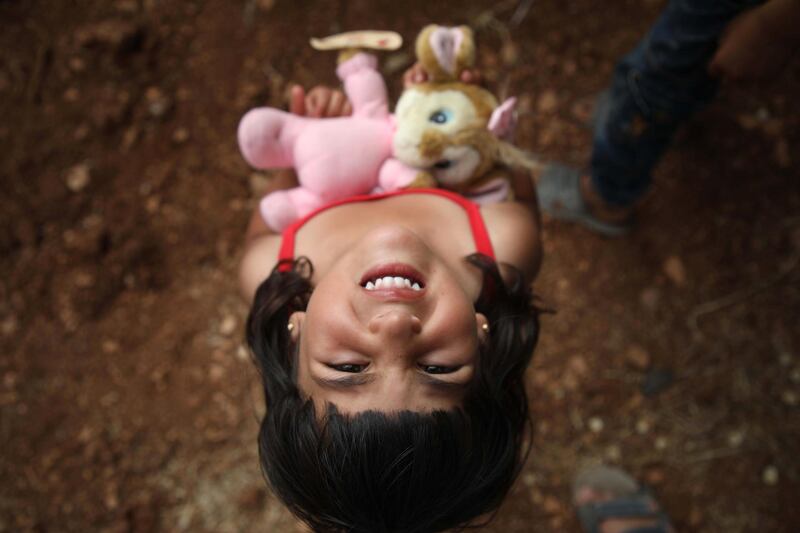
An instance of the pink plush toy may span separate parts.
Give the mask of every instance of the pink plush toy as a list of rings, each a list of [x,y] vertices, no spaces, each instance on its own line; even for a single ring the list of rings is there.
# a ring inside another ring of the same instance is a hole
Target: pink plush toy
[[[465,26],[452,28],[430,25],[421,32],[417,40],[417,57],[432,81],[406,89],[398,102],[395,116],[389,113],[385,82],[376,69],[377,61],[373,55],[359,52],[339,65],[336,72],[353,107],[353,116],[321,119],[301,117],[271,108],[258,108],[246,113],[240,124],[238,134],[240,148],[246,160],[256,168],[295,167],[300,187],[271,193],[261,200],[260,211],[267,225],[277,232],[321,206],[350,196],[417,186],[441,186],[469,196],[479,204],[510,199],[508,167],[535,169],[539,163],[507,141],[513,131],[515,98],[499,104],[494,96],[485,89],[458,81],[461,72],[474,62],[474,43],[471,30]],[[314,45],[319,49],[332,49],[366,45],[374,49],[389,49],[400,42],[385,44],[384,39],[389,32],[355,32],[326,38]]]
[[[394,120],[388,109],[388,97],[384,80],[376,69],[377,63],[375,55],[359,53],[337,66],[337,74],[353,107],[353,116],[321,119],[302,117],[271,108],[259,108],[249,111],[241,120],[238,131],[239,146],[245,158],[252,166],[263,169],[289,167],[295,168],[300,186],[292,189],[276,191],[265,196],[260,203],[260,211],[267,225],[276,231],[281,231],[292,222],[318,208],[339,199],[380,190],[391,191],[410,185],[419,171],[392,158]]]

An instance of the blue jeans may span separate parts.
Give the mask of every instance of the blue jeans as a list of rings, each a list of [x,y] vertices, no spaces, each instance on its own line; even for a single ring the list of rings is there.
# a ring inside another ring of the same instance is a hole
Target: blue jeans
[[[595,124],[591,169],[594,188],[607,203],[617,206],[629,206],[645,193],[651,182],[651,171],[671,141],[678,126],[696,110],[708,102],[716,92],[717,83],[707,75],[707,66],[717,47],[718,40],[730,20],[743,11],[763,2],[756,0],[671,0],[645,38],[616,67],[606,102],[599,103]]]

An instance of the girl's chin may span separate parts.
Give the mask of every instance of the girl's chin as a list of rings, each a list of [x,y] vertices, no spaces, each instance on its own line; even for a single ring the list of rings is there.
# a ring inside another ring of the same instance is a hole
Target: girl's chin
[[[404,262],[421,269],[432,255],[432,251],[425,240],[417,233],[403,226],[383,226],[374,229],[364,236],[354,250],[360,259],[370,263],[391,261]]]

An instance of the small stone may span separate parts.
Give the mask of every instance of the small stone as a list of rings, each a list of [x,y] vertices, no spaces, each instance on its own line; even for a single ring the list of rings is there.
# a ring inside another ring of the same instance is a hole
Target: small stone
[[[220,324],[219,329],[220,333],[225,336],[229,336],[236,330],[237,324],[236,318],[232,315],[228,315],[223,318]]]
[[[763,483],[769,486],[774,486],[778,483],[779,479],[779,473],[778,469],[774,465],[770,465],[765,468],[762,473],[762,479]]]
[[[145,99],[147,103],[147,108],[150,115],[155,118],[163,118],[170,110],[172,106],[172,102],[168,96],[158,87],[149,87],[145,92]]]
[[[554,496],[546,496],[543,501],[542,506],[543,510],[548,514],[556,514],[560,513],[562,509],[562,505],[560,501]]]
[[[6,389],[14,389],[18,381],[18,374],[12,371],[8,371],[3,376],[3,384]]]
[[[591,417],[588,421],[588,427],[593,433],[597,433],[601,432],[604,428],[604,423],[602,419],[598,417]]]
[[[63,98],[65,102],[73,103],[79,100],[80,97],[80,93],[78,89],[74,87],[70,87],[63,94]]]
[[[148,198],[145,203],[145,208],[148,213],[152,214],[156,213],[159,209],[161,204],[158,196],[153,195]]]
[[[651,430],[651,426],[650,422],[646,419],[642,418],[643,419],[638,420],[636,424],[636,432],[641,435],[647,434]]]
[[[661,297],[659,289],[654,287],[650,287],[643,290],[640,295],[640,300],[643,306],[650,311],[654,311],[658,308],[660,301],[660,297]]]
[[[119,505],[119,499],[116,487],[113,486],[106,489],[106,493],[104,499],[105,505],[108,510],[115,510]]]
[[[662,436],[660,436],[655,439],[654,443],[654,447],[659,451],[663,451],[663,450],[667,449],[669,443],[667,438]]]
[[[249,183],[249,187],[252,195],[257,198],[262,196],[266,189],[269,182],[268,176],[261,172],[254,172],[250,174],[248,179]]]
[[[781,394],[781,398],[785,405],[792,406],[792,407],[797,406],[800,401],[797,394],[790,390],[786,390]]]
[[[607,461],[612,463],[619,462],[622,458],[622,451],[619,445],[613,444],[607,447],[605,451],[605,457]]]
[[[73,57],[69,59],[68,64],[69,68],[74,72],[78,73],[82,72],[86,70],[86,62],[82,58],[78,57]]]
[[[704,515],[702,511],[696,507],[691,509],[689,516],[689,523],[692,527],[692,531],[700,531],[700,525],[702,524]]]
[[[260,486],[249,486],[240,491],[237,497],[237,503],[240,509],[246,511],[254,511],[260,509],[264,503],[266,495],[266,491]]]
[[[212,365],[209,369],[208,375],[209,379],[212,383],[217,383],[221,381],[224,376],[226,372],[225,367],[220,365]]]
[[[122,138],[121,147],[124,151],[128,151],[135,145],[139,138],[140,132],[139,128],[135,126],[131,126],[130,128],[126,129],[124,133]]]
[[[792,167],[792,159],[788,141],[783,137],[776,142],[774,149],[774,158],[779,167],[785,169]]]
[[[791,366],[793,362],[793,358],[791,354],[787,352],[781,352],[778,357],[779,363],[782,367],[787,367]]]
[[[668,279],[674,283],[675,285],[680,287],[685,285],[686,281],[686,272],[682,260],[676,256],[670,256],[665,262],[663,266],[663,270]]]
[[[119,343],[117,341],[110,339],[105,339],[102,344],[102,349],[104,353],[110,354],[118,352],[120,347]]]
[[[800,384],[800,367],[796,367],[791,370],[791,371],[789,375],[789,378],[792,383],[796,384]]]
[[[556,110],[558,106],[558,98],[555,91],[551,89],[547,89],[541,93],[537,101],[537,108],[539,112],[544,113],[550,113]]]
[[[77,193],[86,188],[90,182],[90,170],[88,164],[84,163],[73,166],[66,175],[66,184],[70,191]]]
[[[182,144],[188,140],[190,136],[189,132],[186,128],[180,127],[174,131],[173,136],[172,134],[172,139],[175,144]]]
[[[507,40],[504,44],[501,49],[501,58],[504,64],[508,67],[513,67],[517,62],[519,58],[519,52],[517,46],[511,40]]]
[[[647,470],[645,474],[645,478],[648,484],[653,485],[659,485],[663,483],[666,477],[664,470],[660,468],[652,468]]]
[[[85,289],[94,286],[95,282],[94,276],[90,272],[82,271],[75,274],[74,280],[75,286],[81,289]]]
[[[594,99],[582,99],[572,103],[570,110],[573,117],[581,124],[590,124],[594,107]]]
[[[267,12],[271,11],[274,7],[276,3],[276,0],[258,0],[257,4],[259,9],[263,12]]]
[[[646,374],[643,382],[641,388],[643,394],[648,397],[655,396],[670,386],[674,381],[674,376],[671,370],[665,369],[651,368]]]
[[[135,0],[118,0],[116,3],[117,10],[123,13],[132,14],[136,13],[139,9],[139,3]]]
[[[4,336],[10,336],[17,332],[18,328],[18,322],[15,316],[9,316],[4,319],[0,325],[0,330]]]
[[[73,138],[77,141],[81,141],[85,140],[88,136],[91,130],[89,124],[83,123],[76,128],[73,133]]]
[[[755,116],[748,114],[742,114],[738,115],[737,120],[741,128],[745,130],[751,130],[755,129],[758,125],[758,121]]]
[[[744,442],[745,436],[744,432],[737,430],[730,432],[727,437],[727,442],[729,446],[733,448],[737,448],[741,446]]]
[[[239,345],[239,346],[236,351],[236,357],[240,360],[244,361],[248,361],[250,358],[249,352],[247,348],[243,345]]]
[[[651,358],[649,354],[642,346],[637,345],[633,345],[625,352],[625,358],[629,365],[638,370],[645,370],[650,366]]]

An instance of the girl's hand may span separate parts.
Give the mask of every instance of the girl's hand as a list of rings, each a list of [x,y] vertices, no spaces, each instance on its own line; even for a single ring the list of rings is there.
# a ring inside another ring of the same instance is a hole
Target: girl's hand
[[[743,82],[766,80],[776,77],[791,59],[800,44],[800,35],[797,31],[797,25],[800,21],[800,3],[796,0],[772,0],[742,13],[729,24],[721,38],[716,52],[708,66],[710,75],[732,81]]]
[[[342,91],[324,86],[315,86],[307,94],[302,86],[294,85],[291,89],[289,107],[289,111],[294,114],[316,118],[328,118],[346,116],[352,114],[352,107]]]
[[[418,62],[413,65],[404,73],[403,80],[404,88],[408,88],[411,86],[428,81],[428,75],[427,73],[419,62]],[[477,69],[465,69],[460,76],[460,81],[470,84],[480,84],[482,81],[482,77],[480,73]]]

